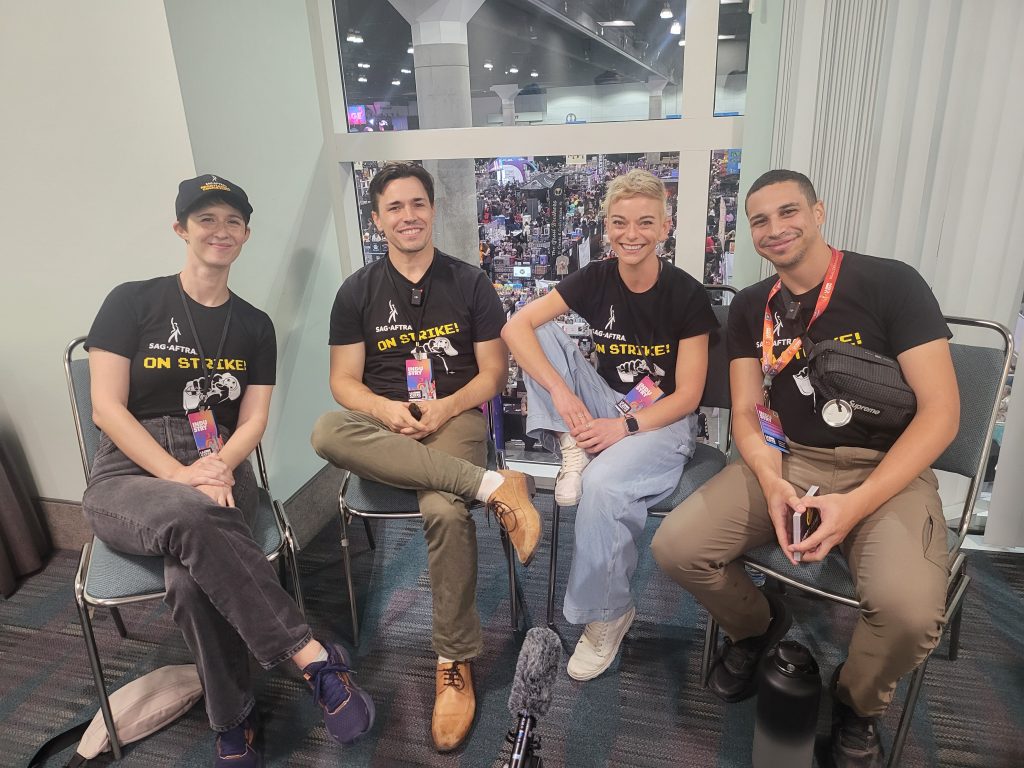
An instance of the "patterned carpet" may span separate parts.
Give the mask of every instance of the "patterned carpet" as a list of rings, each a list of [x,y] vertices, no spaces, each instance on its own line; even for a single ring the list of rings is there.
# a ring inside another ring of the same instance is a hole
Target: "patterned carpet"
[[[268,766],[436,766],[477,768],[504,764],[503,736],[514,720],[505,709],[520,641],[509,629],[507,584],[496,530],[479,517],[480,567],[479,604],[487,651],[473,667],[480,709],[474,732],[462,750],[442,757],[431,748],[429,730],[434,660],[429,649],[430,593],[425,570],[425,549],[416,520],[377,525],[377,551],[369,551],[361,527],[354,527],[355,564],[365,631],[357,656],[358,677],[377,702],[377,724],[367,740],[342,749],[329,740],[305,687],[287,665],[257,676],[264,747]],[[538,724],[547,768],[718,766],[750,766],[755,701],[726,706],[698,685],[704,614],[691,599],[659,573],[648,553],[634,579],[640,597],[637,619],[625,640],[620,660],[603,676],[584,685],[570,680],[561,666],[550,713]],[[1024,761],[1024,559],[973,552],[969,562],[975,580],[968,597],[959,661],[945,659],[945,642],[931,661],[903,762],[903,766],[1019,767]],[[62,551],[0,608],[0,765],[23,766],[38,746],[52,735],[94,713],[97,705],[71,594],[77,554]],[[109,682],[114,688],[156,666],[187,661],[188,655],[162,604],[148,604],[123,610],[131,637],[121,641],[106,611],[96,613],[96,631]],[[309,616],[319,636],[349,640],[350,631],[336,524],[331,524],[300,556]],[[213,741],[200,705],[167,729],[128,748],[124,766],[209,766]],[[790,636],[810,645],[828,680],[852,627],[852,611],[788,595],[796,619]],[[536,561],[523,575],[531,626],[544,621],[548,549],[547,535]],[[563,520],[560,591],[568,571],[572,520]],[[887,741],[895,730],[899,707],[892,707],[884,723]],[[580,631],[559,618],[562,633],[573,645]],[[818,732],[827,733],[828,705],[823,704]],[[540,496],[537,506],[550,508],[550,496]],[[648,543],[657,521],[650,521],[645,534]],[[70,752],[48,764],[63,766]],[[323,503],[333,503],[327,488]]]

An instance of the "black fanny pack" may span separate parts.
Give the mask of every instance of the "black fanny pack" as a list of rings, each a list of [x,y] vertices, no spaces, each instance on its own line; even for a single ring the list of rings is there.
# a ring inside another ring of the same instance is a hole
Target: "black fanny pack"
[[[828,426],[840,427],[853,422],[866,427],[889,431],[905,429],[916,413],[916,396],[904,378],[898,361],[859,346],[830,339],[815,344],[808,337],[799,310],[793,312],[803,349],[808,356],[808,378],[815,392],[817,409]],[[782,294],[788,306],[796,304],[783,285]]]
[[[852,421],[871,427],[886,430],[901,430],[909,424],[916,412],[916,396],[906,381],[896,360],[851,344],[832,340],[811,344],[805,334],[803,344],[808,353],[808,366],[809,380],[818,397],[819,411],[829,426],[841,426]]]

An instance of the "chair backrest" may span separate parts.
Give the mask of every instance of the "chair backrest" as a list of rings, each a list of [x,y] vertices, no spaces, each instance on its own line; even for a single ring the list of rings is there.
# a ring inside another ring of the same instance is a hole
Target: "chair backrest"
[[[73,339],[67,346],[64,355],[64,365],[75,425],[85,477],[88,482],[94,456],[100,440],[100,431],[93,422],[89,364],[88,358],[76,356],[79,351],[84,351],[85,336]]]
[[[700,403],[704,407],[731,409],[729,370],[729,359],[727,345],[727,334],[729,311],[729,303],[712,304],[713,311],[719,324],[718,328],[711,331],[709,335],[708,366],[705,387]],[[718,293],[727,294],[729,301],[738,291],[730,285],[705,284],[704,288],[710,294]]]
[[[724,304],[711,307],[719,323],[718,328],[712,330],[709,335],[708,364],[705,387],[700,403],[704,407],[731,408],[729,372],[729,359],[726,340],[729,311],[729,304]]]
[[[1008,373],[1013,351],[1013,339],[1008,329],[996,322],[966,318],[946,316],[946,321],[954,332],[954,341],[949,345],[956,375],[960,400],[959,430],[953,441],[933,464],[933,468],[958,474],[970,479],[970,485],[962,512],[959,531],[961,541],[965,537],[984,475],[991,445],[998,407]],[[986,336],[995,338],[997,346],[984,346],[955,343],[957,328],[978,328],[988,332]]]
[[[715,441],[722,452],[729,453],[731,446],[731,434],[732,414],[727,333],[730,305],[724,301],[719,304],[712,304],[712,309],[720,326],[709,333],[708,365],[704,389],[700,402],[701,407],[718,409],[718,439]],[[730,285],[705,284],[704,288],[709,294],[720,293],[728,302],[738,292]]]

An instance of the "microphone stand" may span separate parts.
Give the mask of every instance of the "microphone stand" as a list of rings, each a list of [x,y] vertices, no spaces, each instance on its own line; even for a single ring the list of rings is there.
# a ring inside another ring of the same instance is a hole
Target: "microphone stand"
[[[544,768],[541,756],[535,753],[541,750],[540,738],[533,733],[533,729],[536,723],[535,718],[524,709],[519,712],[519,721],[514,732],[510,730],[505,738],[512,746],[510,761],[505,764],[505,768]]]

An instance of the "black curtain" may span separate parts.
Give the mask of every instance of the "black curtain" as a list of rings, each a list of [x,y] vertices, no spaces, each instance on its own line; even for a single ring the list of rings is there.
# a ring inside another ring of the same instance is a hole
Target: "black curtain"
[[[6,597],[14,593],[19,577],[40,569],[51,549],[49,540],[23,478],[18,472],[17,466],[3,441],[0,439],[0,594]]]

